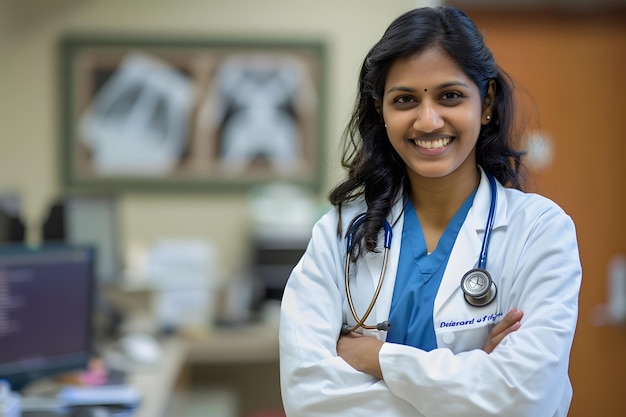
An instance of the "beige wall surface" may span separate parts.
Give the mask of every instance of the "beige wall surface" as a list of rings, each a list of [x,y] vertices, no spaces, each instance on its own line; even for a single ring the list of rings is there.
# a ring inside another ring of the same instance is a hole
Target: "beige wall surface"
[[[392,0],[320,0],[312,1],[274,0],[91,0],[57,0],[53,2],[33,0],[0,0],[0,192],[17,192],[20,196],[30,241],[38,241],[40,224],[46,216],[48,204],[61,190],[58,175],[59,111],[57,43],[60,36],[68,32],[141,35],[148,34],[226,38],[230,37],[277,40],[283,39],[322,40],[327,44],[327,101],[323,110],[326,124],[323,136],[326,141],[322,155],[324,175],[320,201],[342,174],[338,159],[338,140],[351,110],[359,67],[366,52],[381,35],[393,18],[418,5],[434,4],[438,1]],[[149,242],[160,237],[199,237],[216,241],[224,270],[236,269],[238,256],[245,244],[248,213],[248,196],[240,193],[221,193],[208,191],[191,193],[125,193],[119,196],[123,244],[127,247],[131,242]]]

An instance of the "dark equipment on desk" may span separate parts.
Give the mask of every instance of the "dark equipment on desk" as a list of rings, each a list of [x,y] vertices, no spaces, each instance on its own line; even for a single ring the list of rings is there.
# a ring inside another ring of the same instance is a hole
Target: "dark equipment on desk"
[[[11,209],[11,204],[4,202],[0,195],[0,244],[21,243],[25,241],[25,226],[16,208]]]
[[[257,280],[257,284],[261,289],[260,301],[271,300],[281,300],[286,283],[290,275],[292,270],[305,252],[309,237],[293,237],[289,238],[268,236],[256,236],[252,242],[252,272]]]

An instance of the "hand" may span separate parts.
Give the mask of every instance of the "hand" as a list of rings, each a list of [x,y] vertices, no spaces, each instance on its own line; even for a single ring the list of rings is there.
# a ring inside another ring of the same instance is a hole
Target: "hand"
[[[351,366],[355,369],[362,372],[367,373],[382,380],[382,373],[378,359],[379,351],[384,343],[373,337],[364,336],[353,332],[346,335],[341,335],[337,344],[337,353],[342,358]]]
[[[512,309],[502,320],[493,327],[483,348],[486,353],[491,353],[507,335],[519,329],[521,325],[521,320],[523,316],[523,311],[516,309]]]

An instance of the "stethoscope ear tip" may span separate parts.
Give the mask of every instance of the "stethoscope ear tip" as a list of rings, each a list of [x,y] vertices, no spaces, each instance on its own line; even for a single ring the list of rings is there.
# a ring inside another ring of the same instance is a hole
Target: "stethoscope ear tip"
[[[377,323],[376,328],[377,330],[382,331],[388,331],[391,327],[391,322],[387,321],[382,321],[384,322]],[[341,331],[341,335],[345,335],[349,334],[355,330],[357,329],[345,323],[342,326]],[[363,327],[365,326],[361,326],[359,327]]]

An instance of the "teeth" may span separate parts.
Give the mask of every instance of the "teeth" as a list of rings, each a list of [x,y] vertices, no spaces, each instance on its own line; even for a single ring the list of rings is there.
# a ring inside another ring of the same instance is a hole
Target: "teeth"
[[[431,141],[427,141],[417,140],[416,142],[417,146],[428,149],[436,149],[441,148],[445,146],[451,142],[451,138],[442,138],[440,139]]]

